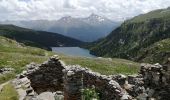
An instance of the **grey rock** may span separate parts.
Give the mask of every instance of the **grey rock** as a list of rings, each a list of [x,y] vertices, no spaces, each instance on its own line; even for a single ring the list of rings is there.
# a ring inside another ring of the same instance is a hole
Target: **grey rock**
[[[129,100],[133,98],[129,95],[127,94],[125,94],[119,99],[122,100]]]
[[[73,71],[68,71],[67,74],[67,76],[71,76],[75,74]]]
[[[145,93],[143,93],[138,96],[137,97],[138,100],[147,100],[148,95]]]
[[[152,97],[155,92],[155,90],[154,89],[150,89],[148,92],[148,97]]]

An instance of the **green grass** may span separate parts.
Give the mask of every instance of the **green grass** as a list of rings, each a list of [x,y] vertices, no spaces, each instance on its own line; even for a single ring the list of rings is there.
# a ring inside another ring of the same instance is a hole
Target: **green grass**
[[[0,100],[18,100],[19,98],[19,97],[16,90],[15,89],[11,83],[10,83],[6,85],[5,85],[0,93]]]
[[[148,46],[148,47],[141,50],[138,55],[138,58],[140,58],[139,61],[142,62],[146,62],[154,64],[154,63],[158,63],[162,64],[167,63],[170,56],[170,38],[166,39],[164,39],[155,43],[152,45]]]
[[[15,69],[15,72],[11,74],[7,74],[2,76],[0,76],[0,84],[5,82],[15,77],[15,75],[21,72],[25,69],[25,65],[26,65],[32,62],[39,63],[41,63],[48,59],[48,58],[54,54],[54,53],[41,49],[32,47],[26,46],[15,41],[4,37],[0,36],[0,68],[9,67],[11,67]]]
[[[168,56],[166,50],[169,49],[169,46],[163,48],[160,53],[156,56],[152,53],[154,55],[147,55],[146,53],[151,51],[144,52],[144,56],[143,54],[142,57],[139,55],[141,55],[139,51],[143,50],[143,48],[146,48],[161,40],[168,38],[170,38],[170,26],[169,28],[170,22],[170,8],[166,9],[164,9],[152,11],[148,13],[140,15],[128,20],[121,24],[121,26],[117,28],[113,31],[107,37],[100,40],[90,45],[89,46],[90,51],[92,54],[104,57],[110,57],[114,58],[117,57],[125,59],[134,60],[132,61],[139,61],[143,63],[157,63],[164,64],[164,60],[159,60],[161,59],[165,59],[168,57],[164,58],[164,54]],[[141,61],[140,58],[143,58],[144,57],[148,59],[144,60]],[[140,56],[140,57],[139,60],[138,60],[138,56]],[[152,52],[155,52],[154,48]],[[154,58],[153,60],[149,58]]]
[[[5,82],[14,78],[15,78],[15,75],[17,74],[13,73],[8,73],[4,75],[0,75],[0,84],[4,83]],[[1,99],[0,98],[0,100],[1,100]]]
[[[53,55],[53,53],[42,49],[26,46],[22,45],[24,44],[19,44],[19,43],[13,40],[3,37],[0,36],[0,65],[1,69],[3,67],[11,67],[15,68],[17,73],[21,72],[21,70],[23,70],[25,65],[30,63],[31,62],[41,63],[46,60],[52,55]]]
[[[51,55],[45,56],[32,55],[28,54],[14,53],[12,53],[0,52],[0,66],[3,67],[11,67],[15,69],[17,74],[18,73],[19,73],[24,69],[25,65],[26,65],[32,62],[41,63],[48,59]]]
[[[139,64],[134,62],[122,59],[112,58],[114,59],[109,58],[111,59],[105,58],[92,58],[78,57],[66,56],[60,55],[61,59],[65,61],[67,63],[65,64],[73,65],[77,64],[83,66],[81,67],[86,67],[91,69],[92,70],[100,73],[103,74],[108,75],[119,74],[121,74],[119,73],[128,75],[131,74],[137,74],[137,73],[139,70]]]
[[[26,65],[32,62],[39,63],[39,64],[45,61],[51,56],[55,54],[57,54],[42,49],[26,46],[17,42],[13,40],[5,38],[0,36],[0,68],[7,67],[11,67],[15,69],[15,73],[13,74],[5,75],[2,77],[0,77],[0,84],[5,82],[13,78],[14,78],[15,74],[17,74],[23,71],[24,70]],[[81,65],[83,67],[87,67],[93,70],[102,74],[110,75],[111,74],[121,74],[119,73],[126,74],[135,74],[138,72],[139,68],[139,64],[131,61],[121,59],[117,59],[97,58],[76,57],[71,56],[67,56],[60,54],[58,54],[62,60],[66,62],[66,64],[74,65],[77,64]]]

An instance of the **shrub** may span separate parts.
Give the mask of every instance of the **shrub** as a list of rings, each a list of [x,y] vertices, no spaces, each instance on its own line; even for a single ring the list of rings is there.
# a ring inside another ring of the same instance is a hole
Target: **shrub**
[[[97,93],[94,87],[92,88],[88,88],[82,89],[81,93],[82,91],[82,100],[100,100],[99,97],[99,93]]]

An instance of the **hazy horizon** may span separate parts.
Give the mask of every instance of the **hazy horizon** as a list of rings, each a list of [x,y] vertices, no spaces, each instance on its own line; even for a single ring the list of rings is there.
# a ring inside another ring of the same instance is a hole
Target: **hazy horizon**
[[[100,16],[104,16],[113,21],[122,21],[129,18],[136,16],[140,14],[146,13],[153,10],[166,8],[170,6],[170,0],[120,0],[70,0],[0,0],[0,11],[1,15],[0,17],[1,21],[8,20],[57,20],[64,16],[81,17],[87,17],[91,14],[94,13]]]

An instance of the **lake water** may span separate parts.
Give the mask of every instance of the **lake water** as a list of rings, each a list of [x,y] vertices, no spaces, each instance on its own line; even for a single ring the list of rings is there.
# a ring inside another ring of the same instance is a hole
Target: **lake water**
[[[52,51],[57,53],[61,53],[67,55],[73,56],[86,57],[97,57],[95,56],[90,54],[90,51],[86,49],[78,47],[52,47]]]

